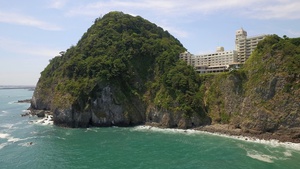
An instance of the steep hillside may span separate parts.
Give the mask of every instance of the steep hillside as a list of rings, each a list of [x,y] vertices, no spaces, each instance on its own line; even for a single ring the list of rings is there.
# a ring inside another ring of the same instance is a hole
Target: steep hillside
[[[195,70],[177,57],[185,50],[181,43],[166,31],[152,23],[138,16],[134,17],[120,12],[111,12],[101,18],[96,19],[94,24],[89,28],[76,45],[52,59],[41,75],[32,99],[31,107],[32,111],[51,111],[54,115],[54,123],[58,125],[72,127],[107,126],[126,126],[142,124],[164,127],[190,128],[214,124],[227,124],[232,128],[247,133],[258,135],[264,133],[269,133],[273,136],[286,137],[282,140],[300,140],[300,38],[281,38],[276,35],[269,36],[259,43],[257,47],[242,69],[225,73],[202,75],[196,74]]]
[[[212,78],[208,79],[205,86],[206,92],[205,99],[206,105],[209,110],[209,115],[212,119],[214,123],[232,124],[237,128],[239,128],[246,132],[257,134],[269,132],[288,137],[299,139],[300,137],[300,60],[300,38],[289,39],[289,38],[282,39],[276,35],[271,35],[262,41],[241,70],[235,71],[228,73],[216,75]]]
[[[49,64],[42,73],[33,96],[31,107],[34,110],[42,110],[54,112],[54,124],[73,127],[104,126],[124,126],[140,124],[149,121],[156,124],[169,127],[176,126],[186,127],[191,126],[193,119],[205,118],[205,114],[198,113],[199,107],[194,101],[200,84],[199,79],[193,69],[178,59],[178,54],[185,50],[181,43],[166,31],[152,23],[138,16],[134,17],[120,12],[111,12],[100,18],[96,19],[94,24],[89,28],[76,45],[71,47],[64,53],[52,59]],[[182,104],[186,99],[190,99],[186,104]]]

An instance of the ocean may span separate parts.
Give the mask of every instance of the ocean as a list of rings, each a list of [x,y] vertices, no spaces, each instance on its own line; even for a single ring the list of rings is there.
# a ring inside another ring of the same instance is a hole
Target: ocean
[[[30,105],[27,103],[17,103],[18,100],[28,99],[32,97],[33,92],[26,89],[0,89],[0,168],[3,169],[71,169],[90,169],[94,168],[105,169],[254,169],[297,169],[300,165],[300,144],[284,143],[280,143],[276,141],[269,141],[249,139],[238,137],[232,137],[191,130],[165,129],[143,126],[124,128],[119,127],[79,129],[65,128],[54,126],[48,123],[44,123],[36,117],[21,117],[20,114],[23,114]]]

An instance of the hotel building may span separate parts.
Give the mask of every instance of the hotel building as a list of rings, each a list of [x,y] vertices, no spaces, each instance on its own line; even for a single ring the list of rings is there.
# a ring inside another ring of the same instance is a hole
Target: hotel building
[[[223,72],[227,71],[231,68],[239,68],[240,65],[245,63],[245,62],[249,57],[256,47],[259,41],[263,40],[263,38],[267,35],[263,35],[252,37],[247,38],[247,32],[242,29],[236,31],[236,36],[235,40],[236,50],[224,51],[224,47],[218,47],[216,52],[212,53],[198,55],[194,55],[188,52],[180,53],[179,58],[187,62],[187,64],[193,66],[198,73],[208,73]]]
[[[179,57],[180,59],[186,61],[188,65],[190,65],[194,66],[194,55],[186,51],[186,52],[180,54]]]
[[[228,51],[224,51],[224,48],[222,47],[218,47],[216,52],[207,54],[197,55],[194,56],[194,65],[193,65],[198,73],[208,73],[223,72],[228,70],[229,66],[233,64],[237,64],[237,52],[234,50]]]
[[[246,60],[250,57],[251,53],[254,51],[257,46],[258,42],[264,39],[266,35],[263,35],[251,37],[247,38],[247,32],[242,29],[236,31],[236,38],[235,40],[236,50],[238,53],[238,61],[243,64],[244,64]]]

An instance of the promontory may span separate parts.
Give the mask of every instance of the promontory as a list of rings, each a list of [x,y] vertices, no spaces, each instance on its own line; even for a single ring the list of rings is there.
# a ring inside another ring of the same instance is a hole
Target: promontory
[[[194,128],[216,124],[226,124],[232,129],[238,129],[244,133],[250,133],[256,135],[267,133],[271,135],[279,136],[299,143],[300,136],[300,38],[281,38],[276,35],[270,35],[260,42],[255,50],[241,69],[223,73],[201,75],[196,73],[194,69],[179,58],[179,54],[186,50],[178,40],[165,30],[139,16],[133,16],[119,12],[111,12],[101,17],[96,19],[94,23],[81,38],[76,45],[72,46],[64,52],[50,60],[49,65],[42,71],[31,101],[31,111],[41,110],[53,113],[54,124],[61,126],[74,127],[107,126],[131,126],[143,124],[169,128]]]

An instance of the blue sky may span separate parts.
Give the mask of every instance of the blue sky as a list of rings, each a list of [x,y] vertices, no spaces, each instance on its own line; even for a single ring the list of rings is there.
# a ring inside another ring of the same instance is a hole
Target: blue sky
[[[226,50],[234,50],[234,45],[235,31],[242,27],[248,32],[248,36],[253,36],[263,34],[277,34],[280,36],[286,35],[289,37],[300,37],[300,0],[41,0],[0,0],[0,85],[35,85],[40,77],[40,73],[47,65],[50,59],[59,54],[60,51],[64,51],[72,45],[76,44],[83,34],[93,23],[96,18],[104,15],[110,11],[121,11],[133,15],[139,15],[163,28],[168,31],[178,39],[191,53],[196,54],[211,52],[215,51],[217,46],[224,46]]]

